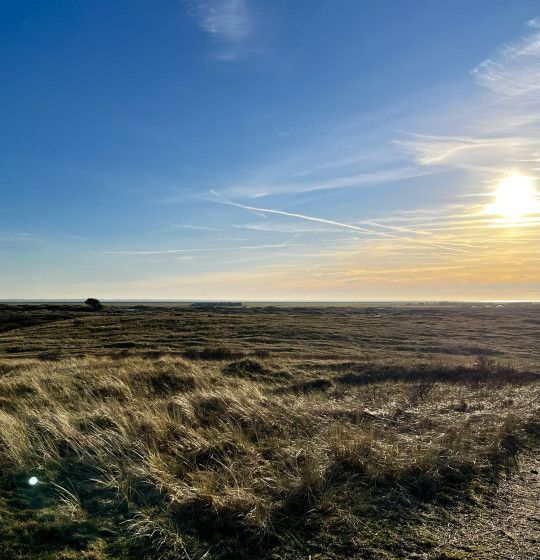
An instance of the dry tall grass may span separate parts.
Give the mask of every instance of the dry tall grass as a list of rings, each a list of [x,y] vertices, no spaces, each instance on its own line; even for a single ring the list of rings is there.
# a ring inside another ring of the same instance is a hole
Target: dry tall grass
[[[392,558],[426,544],[415,532],[414,515],[426,502],[450,503],[482,488],[511,466],[521,448],[538,440],[540,388],[536,374],[498,366],[485,360],[460,367],[441,364],[399,366],[315,361],[308,364],[290,359],[246,358],[235,361],[205,361],[198,355],[191,360],[176,357],[70,358],[58,361],[14,360],[0,364],[0,556],[24,558],[192,558],[328,558]],[[29,476],[37,476],[41,483],[31,488],[27,483]],[[410,537],[398,531],[408,526]]]

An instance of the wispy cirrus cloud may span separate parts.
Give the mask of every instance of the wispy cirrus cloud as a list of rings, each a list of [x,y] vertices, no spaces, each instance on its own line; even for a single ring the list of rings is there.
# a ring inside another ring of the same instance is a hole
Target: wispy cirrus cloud
[[[476,82],[482,89],[473,97],[427,133],[406,135],[406,137],[395,140],[395,144],[413,157],[419,165],[433,168],[439,166],[468,170],[476,180],[491,186],[503,174],[514,172],[526,173],[531,176],[540,176],[540,18],[528,22],[529,29],[522,38],[500,49],[473,69],[472,74]]]
[[[215,58],[225,61],[235,61],[245,55],[248,42],[252,37],[254,29],[254,19],[247,0],[192,0],[186,3],[190,12],[202,30],[209,34],[216,46]]]
[[[533,94],[540,91],[540,17],[528,21],[528,26],[535,30],[514,44],[505,46],[493,56],[481,62],[473,71],[478,83],[488,88],[497,94],[512,97]]]
[[[330,177],[325,179],[305,180],[301,182],[287,181],[263,184],[253,183],[238,184],[224,188],[221,192],[228,196],[236,197],[259,198],[275,195],[295,193],[295,194],[337,189],[367,187],[385,183],[427,175],[434,172],[427,169],[423,169],[412,165],[398,167],[390,169],[381,169],[377,170]]]
[[[443,165],[463,169],[493,172],[498,171],[508,171],[511,167],[530,161],[539,146],[539,139],[534,137],[506,135],[502,134],[500,137],[486,135],[479,126],[476,136],[460,136],[417,134],[410,134],[404,139],[395,140],[395,144],[411,154],[419,164],[426,167]]]
[[[111,255],[181,255],[196,253],[216,253],[242,251],[255,251],[267,249],[275,249],[280,248],[289,247],[293,244],[287,243],[276,243],[274,244],[265,244],[247,245],[224,247],[193,248],[183,249],[160,249],[126,250],[108,250],[96,251],[100,254]]]

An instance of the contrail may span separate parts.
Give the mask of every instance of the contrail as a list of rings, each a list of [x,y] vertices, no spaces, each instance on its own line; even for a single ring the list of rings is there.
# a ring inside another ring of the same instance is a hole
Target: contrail
[[[245,246],[208,248],[173,249],[157,250],[121,250],[117,251],[113,250],[108,250],[96,251],[100,254],[123,255],[157,255],[180,254],[202,253],[209,252],[222,252],[244,250],[273,249],[272,248],[290,247],[296,244],[286,243],[280,243],[276,244],[252,245]]]
[[[336,226],[336,227],[384,237],[399,240],[404,240],[434,246],[452,251],[467,253],[467,251],[446,245],[431,241],[399,236],[388,233],[362,227],[351,224],[336,221],[297,213],[293,213],[280,210],[255,207],[233,202],[225,198],[215,191],[211,190],[213,195],[220,199],[221,203],[251,211],[258,213],[273,214],[296,218],[313,222]]]
[[[371,225],[377,227],[389,229],[393,231],[408,233],[412,233],[416,235],[431,236],[432,233],[425,231],[420,230],[416,230],[409,228],[398,226],[393,226],[382,224],[372,221],[362,221],[357,223]],[[444,243],[445,246],[461,246],[483,248],[487,248],[486,246],[482,246],[465,242],[449,242]],[[438,242],[429,242],[434,244]],[[415,240],[421,242],[423,240]]]

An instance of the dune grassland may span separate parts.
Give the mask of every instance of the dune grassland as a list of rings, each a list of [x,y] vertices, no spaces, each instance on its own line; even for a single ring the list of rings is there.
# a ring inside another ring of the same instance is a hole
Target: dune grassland
[[[436,559],[539,558],[538,511],[523,512],[526,535],[509,535],[497,525],[497,489],[516,480],[528,464],[526,492],[538,490],[533,470],[540,440],[540,305],[385,305],[344,306],[277,306],[198,310],[185,306],[110,306],[95,312],[76,306],[0,306],[0,558],[27,559],[309,559]],[[488,518],[494,530],[471,534]],[[33,487],[27,483],[32,475],[40,481]]]

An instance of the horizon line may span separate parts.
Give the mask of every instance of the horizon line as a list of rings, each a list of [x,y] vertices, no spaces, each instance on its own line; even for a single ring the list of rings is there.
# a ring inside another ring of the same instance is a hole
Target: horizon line
[[[325,303],[329,304],[344,303],[354,304],[371,303],[497,303],[501,304],[518,303],[540,304],[540,299],[443,299],[439,298],[431,299],[386,299],[338,300],[314,299],[306,300],[296,299],[292,300],[282,299],[258,299],[254,300],[228,299],[165,299],[143,298],[122,299],[118,298],[101,298],[100,301],[104,303],[218,303],[307,303]],[[0,298],[0,304],[20,302],[37,303],[84,303],[85,298]]]

